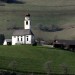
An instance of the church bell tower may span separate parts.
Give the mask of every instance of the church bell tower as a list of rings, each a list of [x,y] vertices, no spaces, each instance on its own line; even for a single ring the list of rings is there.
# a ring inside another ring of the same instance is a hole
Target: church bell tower
[[[30,29],[31,28],[30,25],[30,14],[28,14],[25,16],[24,25],[24,29]]]

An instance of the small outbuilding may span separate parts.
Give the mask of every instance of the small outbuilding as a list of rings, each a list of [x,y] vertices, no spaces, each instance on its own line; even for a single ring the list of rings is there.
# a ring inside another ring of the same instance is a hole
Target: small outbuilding
[[[11,45],[12,43],[12,39],[5,39],[3,45]]]

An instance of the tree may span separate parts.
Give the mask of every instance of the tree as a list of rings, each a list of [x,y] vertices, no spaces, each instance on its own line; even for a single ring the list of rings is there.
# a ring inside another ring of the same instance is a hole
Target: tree
[[[58,25],[52,24],[51,27],[51,31],[54,32],[63,30],[63,28],[62,28]]]
[[[40,24],[38,27],[40,30],[50,32],[54,32],[63,30],[63,28],[61,28],[57,25],[53,24],[49,26],[48,25],[44,25]]]
[[[0,34],[0,45],[4,45],[3,44],[5,38],[4,34]]]

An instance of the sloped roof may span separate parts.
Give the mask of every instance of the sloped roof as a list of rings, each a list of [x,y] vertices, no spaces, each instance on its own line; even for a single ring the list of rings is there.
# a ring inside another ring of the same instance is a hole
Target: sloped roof
[[[56,40],[57,42],[57,44],[62,44],[71,45],[75,45],[75,40]]]
[[[20,30],[16,30],[13,32],[13,36],[18,36],[29,35],[34,35],[30,29],[18,29]]]
[[[30,17],[30,14],[28,13],[27,12],[26,16]]]
[[[11,39],[4,39],[8,42],[11,42],[13,40]]]

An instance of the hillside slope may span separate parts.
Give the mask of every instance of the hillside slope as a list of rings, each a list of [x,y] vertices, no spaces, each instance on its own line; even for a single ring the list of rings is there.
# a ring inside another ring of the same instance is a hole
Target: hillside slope
[[[67,65],[69,70],[68,73],[74,73],[75,75],[75,58],[74,60],[75,56],[75,53],[71,52],[58,49],[52,49],[47,47],[37,46],[28,46],[22,45],[18,46],[19,45],[15,46],[0,46],[0,68],[10,69],[15,70],[23,71],[36,72],[46,72],[46,63],[50,61],[51,63],[52,71],[55,73],[63,73],[62,67],[59,65],[66,64],[66,67]]]
[[[24,19],[26,13],[30,13],[31,14],[31,18],[32,26],[31,24],[32,29],[34,32],[36,38],[40,37],[41,38],[45,39],[46,40],[54,39],[57,35],[59,39],[74,39],[75,35],[74,26],[75,28],[75,1],[73,0],[45,0],[47,1],[43,0],[44,1],[40,0],[18,0],[24,2],[23,4],[9,3],[10,4],[5,3],[4,2],[5,6],[0,6],[0,33],[4,33],[6,37],[7,38],[11,38],[11,36],[14,30],[7,30],[10,28],[15,26],[18,27],[23,27],[23,23]],[[38,27],[40,24],[46,26],[50,27],[52,24],[57,25],[60,27],[64,28],[64,30],[56,32],[43,32],[38,29]],[[41,32],[40,34],[38,33]],[[48,34],[50,35],[45,35]],[[47,37],[42,37],[45,36]],[[50,36],[51,35],[53,36]]]

